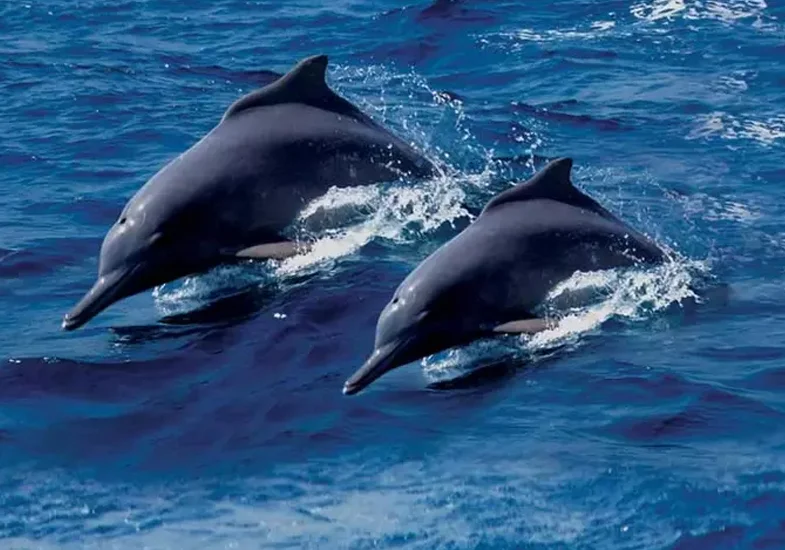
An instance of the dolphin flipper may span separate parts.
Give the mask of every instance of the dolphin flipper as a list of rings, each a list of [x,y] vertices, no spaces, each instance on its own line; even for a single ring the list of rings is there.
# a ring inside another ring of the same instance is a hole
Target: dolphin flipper
[[[243,249],[235,253],[235,256],[239,258],[263,260],[272,259],[285,259],[296,255],[307,250],[307,246],[303,244],[290,241],[281,241],[279,242],[267,243],[253,246]]]
[[[494,327],[493,332],[500,333],[513,333],[534,334],[555,327],[555,322],[539,318],[533,318],[531,319],[527,319],[510,321]]]

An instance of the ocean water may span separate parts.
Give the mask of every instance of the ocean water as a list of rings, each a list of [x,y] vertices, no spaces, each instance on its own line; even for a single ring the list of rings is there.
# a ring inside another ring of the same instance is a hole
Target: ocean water
[[[190,549],[205,548],[605,549],[785,548],[785,50],[785,6],[778,0],[582,0],[543,2],[337,0],[333,2],[106,0],[24,0],[0,4],[0,427],[0,548]],[[128,198],[161,166],[205,135],[233,100],[316,52],[330,55],[329,84],[441,165],[444,174],[432,180],[333,190],[307,207],[292,229],[317,242],[310,254],[283,262],[226,267],[157,288],[114,305],[78,332],[61,332],[61,318],[93,282],[101,240]],[[443,353],[390,373],[358,396],[343,397],[341,385],[371,351],[376,317],[398,283],[420,260],[470,222],[470,210],[558,155],[575,159],[574,183],[672,251],[673,265],[644,271],[578,274],[555,291],[546,306],[561,313],[558,327],[535,338],[503,338]],[[589,290],[591,303],[568,307],[558,301],[563,288]]]

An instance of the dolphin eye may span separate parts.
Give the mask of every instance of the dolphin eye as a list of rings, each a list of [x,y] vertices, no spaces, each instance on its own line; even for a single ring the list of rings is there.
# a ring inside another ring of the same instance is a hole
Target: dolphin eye
[[[119,225],[124,225],[128,219],[124,216],[120,218],[118,222]]]

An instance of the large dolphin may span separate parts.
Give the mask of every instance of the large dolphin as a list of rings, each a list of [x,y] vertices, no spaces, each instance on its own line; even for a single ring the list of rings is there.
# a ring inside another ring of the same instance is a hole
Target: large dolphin
[[[536,317],[534,312],[553,287],[574,273],[661,262],[667,257],[653,242],[618,219],[594,200],[581,192],[571,182],[572,159],[562,158],[552,161],[532,178],[497,195],[488,203],[475,221],[428,257],[405,278],[381,313],[377,324],[374,350],[363,366],[345,382],[343,393],[349,395],[357,393],[390,370],[435,353],[500,333],[534,333],[549,326],[546,320]]]
[[[320,54],[303,60],[278,80],[235,101],[206,136],[155,174],[129,201],[102,243],[97,282],[63,319],[64,330],[78,328],[113,303],[131,295],[189,274],[201,272],[233,258],[279,258],[297,253],[298,246],[281,235],[307,202],[321,195],[332,186],[353,186],[397,179],[402,176],[424,178],[436,172],[433,165],[410,146],[385,129],[329,88],[325,80],[328,57]]]

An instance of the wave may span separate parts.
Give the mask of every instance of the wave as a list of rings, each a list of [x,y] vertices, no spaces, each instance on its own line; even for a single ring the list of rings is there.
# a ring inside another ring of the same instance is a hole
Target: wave
[[[586,26],[565,28],[561,29],[536,30],[527,28],[521,29],[514,33],[508,33],[502,36],[514,39],[515,42],[548,42],[570,40],[591,40],[601,38],[614,30],[617,23],[613,20],[599,20],[592,22]]]
[[[654,21],[678,17],[690,20],[707,19],[712,19],[730,22],[750,18],[757,18],[764,14],[767,7],[766,0],[710,0],[706,1],[692,0],[652,0],[633,4],[630,8],[631,15],[639,19]]]
[[[625,125],[620,121],[615,119],[608,119],[596,118],[586,114],[579,114],[579,115],[561,112],[549,107],[540,107],[527,104],[523,102],[513,102],[512,106],[514,111],[520,112],[527,115],[558,123],[562,123],[593,128],[604,131],[617,131],[627,129]]]
[[[0,249],[0,279],[16,279],[49,275],[58,271],[65,265],[72,265],[77,263],[78,259],[94,251],[98,241],[90,238],[53,238],[38,240],[33,247],[14,249]]]

